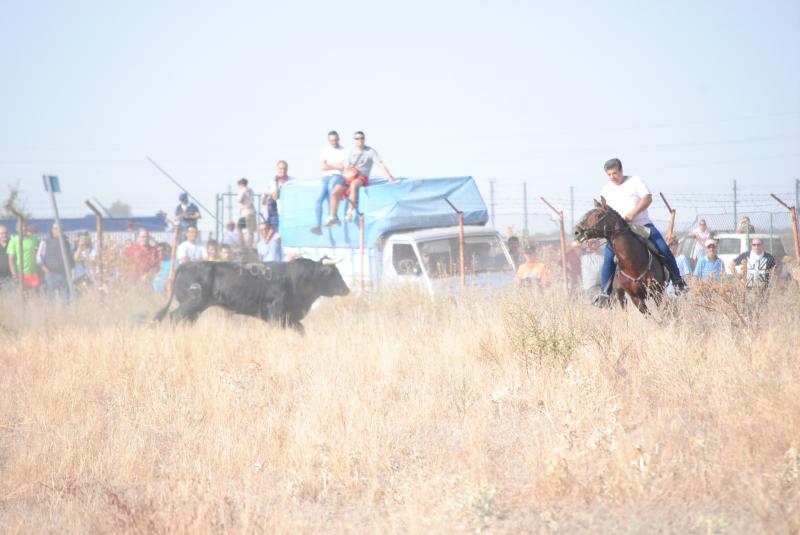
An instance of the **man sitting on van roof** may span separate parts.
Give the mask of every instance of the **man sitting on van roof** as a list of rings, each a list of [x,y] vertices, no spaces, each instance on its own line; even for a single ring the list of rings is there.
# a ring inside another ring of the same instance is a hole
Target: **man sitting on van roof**
[[[354,146],[350,151],[343,174],[335,179],[334,185],[331,190],[330,201],[330,215],[324,226],[328,227],[340,224],[337,214],[337,210],[340,197],[349,196],[350,203],[345,218],[345,222],[350,222],[357,211],[358,191],[361,186],[368,187],[369,183],[369,178],[373,164],[377,164],[392,184],[398,182],[392,175],[375,149],[365,145],[365,134],[358,130],[354,136]]]

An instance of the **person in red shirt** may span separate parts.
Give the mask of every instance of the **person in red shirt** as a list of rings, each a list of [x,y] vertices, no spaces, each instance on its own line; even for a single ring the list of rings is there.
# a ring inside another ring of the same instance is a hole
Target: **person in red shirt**
[[[137,240],[135,244],[125,249],[123,256],[126,261],[126,265],[129,275],[134,278],[141,279],[145,278],[155,273],[159,266],[160,261],[158,248],[150,243],[149,230],[141,228],[137,236]]]

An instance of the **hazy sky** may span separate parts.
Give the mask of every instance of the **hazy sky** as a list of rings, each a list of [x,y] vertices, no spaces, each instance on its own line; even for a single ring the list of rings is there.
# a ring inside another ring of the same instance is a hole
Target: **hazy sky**
[[[601,166],[608,157],[621,157],[627,172],[641,175],[654,191],[665,191],[679,209],[679,218],[693,218],[696,209],[718,212],[728,206],[734,178],[751,210],[771,206],[767,191],[793,195],[795,178],[800,177],[800,1],[574,2],[498,1],[417,2],[57,2],[0,0],[0,193],[19,181],[28,209],[36,215],[49,216],[49,203],[40,181],[43,173],[59,174],[64,192],[59,198],[64,215],[84,215],[83,200],[95,196],[107,205],[118,198],[132,205],[138,216],[174,210],[179,190],[144,159],[149,154],[211,209],[216,195],[242,176],[250,178],[256,190],[264,190],[279,158],[289,160],[291,176],[316,180],[327,130],[338,129],[346,145],[360,128],[397,177],[475,175],[489,203],[488,178],[496,178],[497,227],[522,223],[522,182],[527,180],[531,215],[543,211],[540,194],[567,208],[570,185],[575,187],[576,213],[583,213],[606,179]]]

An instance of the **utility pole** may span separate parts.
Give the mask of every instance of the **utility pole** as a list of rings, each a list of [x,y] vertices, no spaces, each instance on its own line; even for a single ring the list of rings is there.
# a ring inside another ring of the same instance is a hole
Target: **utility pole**
[[[737,183],[735,179],[733,181],[733,205],[734,228],[735,230],[738,224],[737,205]]]
[[[575,224],[574,219],[574,186],[570,186],[570,229],[574,229]]]
[[[800,178],[796,178],[795,181],[795,205],[796,209],[800,210]]]
[[[494,187],[495,179],[489,179],[490,189],[490,220],[492,228],[495,228],[495,204]]]
[[[528,213],[527,190],[527,183],[523,181],[523,200],[524,222],[524,236],[529,236],[528,225]]]

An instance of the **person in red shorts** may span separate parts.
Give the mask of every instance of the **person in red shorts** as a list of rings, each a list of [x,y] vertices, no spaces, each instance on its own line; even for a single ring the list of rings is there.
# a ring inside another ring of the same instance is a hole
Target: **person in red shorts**
[[[330,201],[330,214],[324,226],[328,227],[340,224],[337,214],[338,205],[341,198],[348,197],[350,202],[345,218],[345,222],[351,221],[356,211],[358,196],[358,189],[369,186],[369,178],[372,167],[376,163],[391,183],[399,182],[392,175],[375,149],[365,145],[365,136],[363,132],[357,131],[354,136],[354,147],[350,150],[342,176],[337,178],[335,184],[331,190]]]

